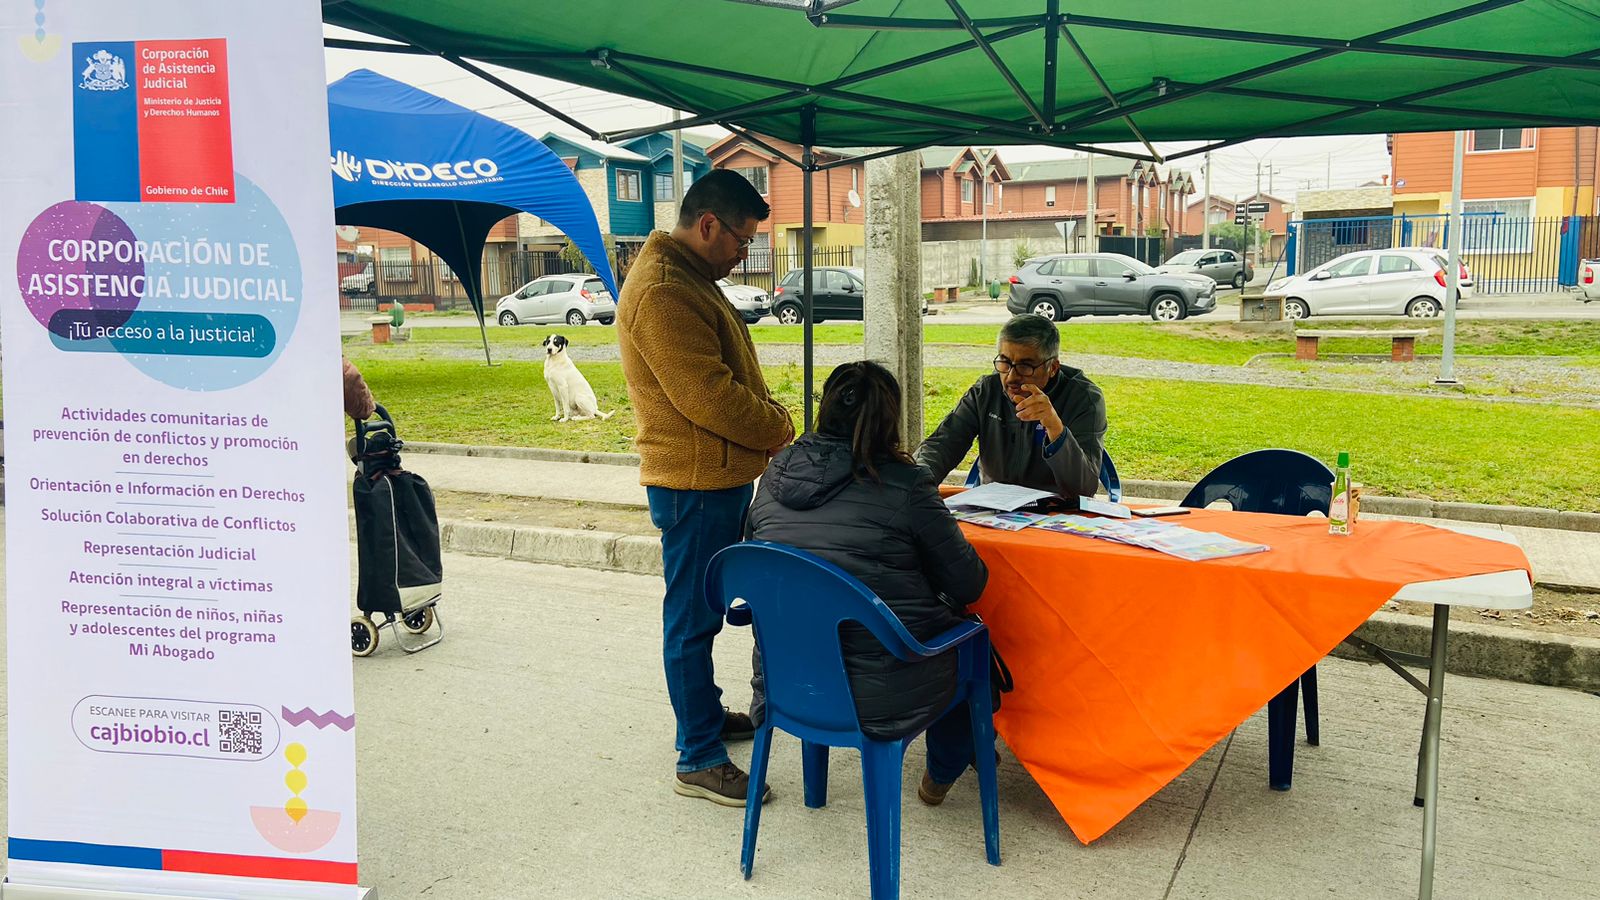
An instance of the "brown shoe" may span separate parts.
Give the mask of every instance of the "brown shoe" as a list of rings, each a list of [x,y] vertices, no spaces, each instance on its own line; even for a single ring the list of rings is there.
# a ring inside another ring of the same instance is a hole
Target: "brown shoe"
[[[952,787],[953,783],[941,783],[934,781],[930,773],[925,770],[918,789],[918,797],[927,805],[936,806],[941,804]]]
[[[730,711],[725,708],[724,722],[721,729],[720,738],[725,742],[749,740],[753,738],[755,727],[752,719],[748,714]]]
[[[707,799],[716,804],[733,807],[745,807],[749,784],[749,776],[734,763],[728,762],[706,769],[685,773],[677,773],[673,786],[675,792],[682,796]],[[763,803],[770,800],[772,794],[770,786],[766,786],[762,799]]]

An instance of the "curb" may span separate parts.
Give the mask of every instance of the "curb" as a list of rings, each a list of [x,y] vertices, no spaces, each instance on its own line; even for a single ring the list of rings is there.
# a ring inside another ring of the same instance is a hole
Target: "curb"
[[[1362,508],[1370,513],[1595,533],[1600,533],[1600,513],[1569,511],[1553,509],[1436,501],[1416,498],[1390,497],[1363,493]],[[626,466],[638,466],[640,457],[631,453],[573,451],[541,448],[484,446],[421,442],[407,442],[405,448],[418,453]],[[1129,479],[1123,482],[1124,492],[1131,496],[1178,501],[1187,495],[1193,484],[1189,482]],[[947,479],[947,483],[960,483],[960,479]]]
[[[578,567],[657,577],[662,575],[660,544],[658,537],[533,526],[514,526],[458,521],[441,522],[442,549],[454,552],[544,564]],[[1452,621],[1446,670],[1454,674],[1600,692],[1600,639],[1537,633],[1510,633],[1508,628]],[[1379,611],[1356,631],[1357,636],[1391,649],[1426,655],[1431,643],[1431,620],[1427,617]],[[1379,664],[1355,648],[1341,644],[1330,655]]]
[[[592,452],[526,447],[468,445],[414,441],[406,441],[404,448],[412,452],[429,454],[558,462],[598,464],[637,467],[640,462],[638,454],[595,451]]]
[[[1451,621],[1447,646],[1447,669],[1449,673],[1600,693],[1600,639],[1535,632],[1516,632],[1504,627]],[[1379,610],[1355,632],[1357,636],[1390,650],[1406,652],[1426,657],[1431,653],[1431,626],[1428,617]],[[1329,655],[1381,665],[1375,659],[1347,644],[1340,644]]]

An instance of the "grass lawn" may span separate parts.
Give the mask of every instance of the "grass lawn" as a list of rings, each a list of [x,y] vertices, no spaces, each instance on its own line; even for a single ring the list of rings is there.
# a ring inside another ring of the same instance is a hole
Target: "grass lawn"
[[[1124,323],[1064,323],[1061,328],[1063,354],[1089,354],[1239,366],[1261,353],[1294,353],[1294,340],[1288,334],[1266,335],[1242,329],[1230,323],[1198,321],[1176,325],[1131,321]],[[1600,321],[1498,320],[1458,321],[1456,350],[1461,355],[1494,355],[1571,356],[1600,359]],[[593,325],[575,329],[558,326],[488,327],[491,346],[537,346],[547,334],[560,330],[576,346],[609,345],[616,341],[614,328]],[[997,328],[987,325],[954,325],[929,322],[924,329],[924,341],[935,344],[992,345]],[[1418,354],[1439,354],[1442,349],[1442,323],[1407,320],[1379,324],[1315,320],[1310,328],[1427,328],[1430,333],[1416,344]],[[412,340],[418,343],[477,344],[482,340],[476,328],[413,328]],[[1389,354],[1389,339],[1328,339],[1321,350],[1325,354]],[[814,341],[819,344],[860,344],[864,327],[859,324],[822,324],[814,328]],[[793,326],[757,325],[749,329],[756,343],[797,344],[802,342],[802,329]]]
[[[1330,461],[1339,450],[1351,451],[1357,478],[1374,494],[1593,511],[1600,508],[1600,486],[1584,463],[1594,453],[1594,436],[1600,433],[1600,412],[1586,409],[1120,378],[1103,378],[1111,421],[1108,446],[1124,478],[1195,480],[1217,464],[1242,452],[1265,447],[1291,447]],[[537,362],[507,362],[493,368],[465,360],[390,360],[367,357],[360,365],[377,398],[396,416],[402,438],[415,440],[629,452],[635,424],[618,363],[590,363],[583,368],[604,410],[617,410],[609,421],[552,423],[552,404]],[[972,369],[929,369],[925,405],[930,430],[980,373]],[[768,382],[800,419],[801,373],[798,365],[768,368]],[[816,373],[819,390],[826,372]]]

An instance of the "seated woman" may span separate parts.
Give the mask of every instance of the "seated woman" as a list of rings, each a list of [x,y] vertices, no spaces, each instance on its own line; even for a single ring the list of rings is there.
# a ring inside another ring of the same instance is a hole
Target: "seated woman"
[[[987,581],[987,570],[947,509],[929,475],[905,452],[900,435],[901,393],[893,374],[877,363],[859,362],[838,366],[826,381],[815,429],[775,456],[762,478],[748,517],[751,536],[804,549],[842,568],[877,594],[919,641],[929,639],[960,623],[963,608],[978,599]],[[925,803],[937,805],[973,759],[972,733],[965,705],[941,716],[954,697],[957,675],[954,653],[910,664],[897,659],[859,624],[841,628],[842,651],[863,732],[874,739],[895,740],[927,727],[927,767],[918,794]]]

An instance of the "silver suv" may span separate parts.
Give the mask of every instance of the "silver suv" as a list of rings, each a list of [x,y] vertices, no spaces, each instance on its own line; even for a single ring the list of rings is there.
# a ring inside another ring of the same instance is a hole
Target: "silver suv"
[[[1215,309],[1216,282],[1201,274],[1162,274],[1137,259],[1120,254],[1103,253],[1099,254],[1065,254],[1031,259],[1011,278],[1007,309],[1013,313],[1031,312],[1059,322],[1083,315],[1148,315],[1156,321],[1174,321]]]
[[[1235,251],[1226,249],[1191,249],[1177,254],[1155,269],[1157,272],[1174,274],[1187,273],[1198,273],[1211,278],[1220,285],[1230,285],[1236,289],[1242,289],[1254,276],[1254,268]]]

